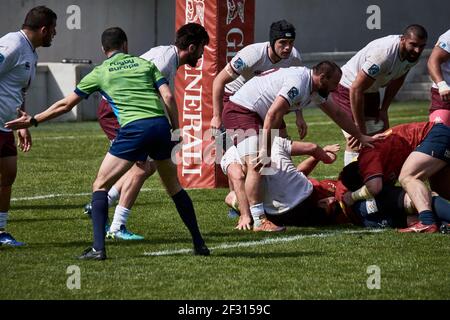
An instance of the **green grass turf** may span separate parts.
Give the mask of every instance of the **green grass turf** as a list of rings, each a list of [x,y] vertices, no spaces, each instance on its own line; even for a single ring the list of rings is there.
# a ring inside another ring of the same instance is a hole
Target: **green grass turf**
[[[214,249],[210,257],[197,257],[186,253],[163,256],[147,256],[143,253],[191,248],[190,237],[171,202],[162,189],[158,178],[154,176],[147,181],[139,197],[129,220],[129,229],[146,237],[144,241],[136,242],[107,241],[108,260],[101,262],[82,262],[73,258],[92,242],[91,222],[82,212],[83,205],[90,200],[89,191],[97,170],[108,146],[108,142],[96,122],[81,123],[49,123],[32,129],[34,144],[32,151],[19,156],[19,170],[14,189],[8,229],[18,240],[27,242],[27,246],[20,248],[0,247],[0,299],[450,299],[450,237],[442,234],[400,234],[393,230],[377,233],[367,232],[360,228],[348,226],[331,228],[289,228],[284,234],[265,234],[233,230],[236,221],[227,218],[227,209],[223,202],[227,189],[188,190],[194,202],[200,226],[208,245],[213,248],[225,244],[245,243],[283,238],[290,240],[265,244],[256,242],[253,246]],[[321,144],[340,143],[344,147],[343,138],[338,127],[318,109],[308,109],[303,112],[309,125],[307,140]],[[390,112],[391,125],[409,121],[423,121],[427,119],[427,102],[392,105]],[[336,176],[343,163],[342,154],[332,166],[319,165],[313,176],[319,179]],[[81,289],[69,290],[66,285],[68,277],[67,266],[78,265],[81,271]],[[369,290],[365,284],[368,278],[367,267],[377,265],[381,271],[381,289]],[[293,116],[287,116],[288,128],[292,137],[297,138]],[[52,194],[55,198],[28,199],[23,198]],[[324,237],[306,237],[318,233],[330,234]],[[360,233],[350,234],[346,230],[353,230]]]

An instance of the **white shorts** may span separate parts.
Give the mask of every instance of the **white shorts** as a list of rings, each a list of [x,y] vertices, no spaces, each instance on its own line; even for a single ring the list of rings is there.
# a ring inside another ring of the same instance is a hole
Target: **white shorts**
[[[259,150],[258,145],[259,147],[259,136],[255,135],[246,138],[237,144],[236,148],[240,158],[243,158],[250,155],[255,155],[257,154]]]
[[[227,175],[227,171],[230,164],[235,163],[239,163],[240,165],[244,165],[243,164],[239,155],[238,150],[236,146],[231,146],[225,153],[222,158],[220,163],[221,167],[222,170],[225,175]]]

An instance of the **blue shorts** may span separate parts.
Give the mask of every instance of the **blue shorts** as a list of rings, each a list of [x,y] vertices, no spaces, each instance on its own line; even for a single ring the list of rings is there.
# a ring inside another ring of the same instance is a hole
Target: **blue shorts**
[[[432,128],[428,134],[422,142],[416,147],[415,151],[424,153],[433,157],[450,163],[450,127],[447,126],[441,123],[436,123]]]
[[[145,161],[149,155],[153,160],[165,160],[171,158],[171,152],[176,143],[171,140],[171,127],[166,117],[156,117],[137,120],[130,123],[119,129],[119,131],[110,148],[109,153],[119,158],[131,161]]]

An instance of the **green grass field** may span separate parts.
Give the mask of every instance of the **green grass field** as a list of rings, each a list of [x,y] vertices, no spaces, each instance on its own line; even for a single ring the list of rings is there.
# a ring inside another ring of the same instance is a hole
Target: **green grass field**
[[[323,229],[319,228],[289,228],[284,234],[266,234],[234,231],[235,221],[227,218],[227,208],[223,202],[227,189],[188,191],[194,201],[200,226],[212,253],[211,257],[197,257],[185,252],[159,256],[148,256],[143,253],[191,249],[191,240],[172,203],[163,191],[158,178],[154,176],[147,181],[139,197],[129,220],[129,229],[146,237],[142,242],[122,242],[107,240],[108,260],[101,262],[81,262],[74,258],[91,244],[91,222],[82,212],[83,205],[90,200],[91,184],[109,144],[96,122],[80,123],[58,123],[44,124],[32,129],[34,145],[31,152],[19,155],[19,170],[14,189],[8,229],[18,240],[27,242],[27,246],[19,248],[0,247],[0,300],[11,299],[224,299],[228,300],[257,299],[450,299],[450,236],[440,234],[400,234],[393,230],[377,233],[350,226]],[[303,112],[310,128],[306,140],[322,144],[339,143],[344,146],[342,134],[336,125],[317,109],[308,109]],[[391,125],[407,122],[427,120],[427,102],[392,105],[390,112]],[[337,162],[329,166],[319,165],[313,176],[319,179],[336,176],[343,164],[342,153]],[[66,285],[68,279],[67,268],[72,265],[80,266],[81,274],[81,289],[69,290]],[[381,289],[369,290],[366,284],[370,275],[366,271],[373,264],[381,269]],[[288,127],[293,138],[297,137],[293,116],[288,116]]]

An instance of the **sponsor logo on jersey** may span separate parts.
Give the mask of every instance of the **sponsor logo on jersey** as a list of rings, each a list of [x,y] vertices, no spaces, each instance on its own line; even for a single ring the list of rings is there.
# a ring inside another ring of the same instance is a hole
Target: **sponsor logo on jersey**
[[[26,63],[25,61],[25,68],[26,70],[30,70],[31,66],[31,63],[27,61]]]
[[[5,59],[4,55],[0,53],[0,63],[2,63]]]
[[[373,64],[368,70],[369,75],[373,76],[377,74],[380,70],[380,66],[376,64]]]
[[[243,60],[240,58],[238,58],[238,59],[234,61],[233,66],[236,70],[238,70],[242,68],[244,64]]]
[[[443,42],[439,42],[438,46],[443,49],[446,49],[447,48],[447,44]]]
[[[296,87],[292,87],[288,92],[288,97],[292,100],[293,100],[299,95],[299,91]]]

